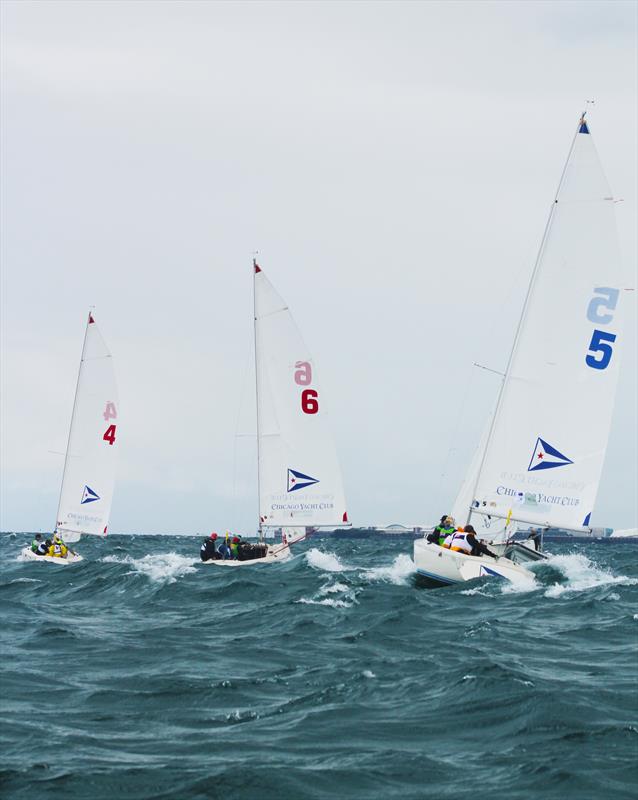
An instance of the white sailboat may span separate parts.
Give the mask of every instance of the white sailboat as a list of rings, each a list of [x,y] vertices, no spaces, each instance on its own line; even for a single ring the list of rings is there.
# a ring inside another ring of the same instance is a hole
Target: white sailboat
[[[91,312],[87,321],[64,465],[55,531],[66,543],[78,542],[82,534],[106,535],[114,490],[116,459],[119,435],[119,405],[112,357],[100,333]],[[66,558],[36,555],[29,547],[22,551],[23,558],[65,565],[82,559],[80,555],[69,552]]]
[[[624,284],[614,216],[614,201],[583,113],[580,120],[550,212],[494,412],[453,509],[458,524],[475,523],[479,537],[488,538],[490,525],[501,530],[519,524],[589,532],[611,423],[622,345],[622,288]],[[507,558],[475,557],[451,551],[424,540],[415,541],[414,558],[418,573],[447,584],[486,574],[510,578],[524,569]]]
[[[282,543],[262,545],[263,556],[247,560],[207,560],[204,564],[233,567],[251,564],[280,561],[290,556],[290,545],[304,538],[307,528],[321,526],[337,527],[349,524],[340,469],[335,446],[328,427],[322,392],[317,381],[316,368],[286,303],[276,291],[258,264],[253,260],[257,425],[259,521],[260,540],[267,529],[282,529]]]

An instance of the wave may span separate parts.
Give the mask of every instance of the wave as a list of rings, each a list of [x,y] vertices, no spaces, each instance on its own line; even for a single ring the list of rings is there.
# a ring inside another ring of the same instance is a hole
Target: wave
[[[116,555],[109,555],[100,560],[106,563],[117,563],[131,565],[133,570],[126,574],[139,574],[147,577],[154,582],[163,583],[174,583],[179,577],[196,571],[195,566],[198,560],[183,556],[174,552],[151,554],[136,559],[130,556],[120,557]]]
[[[320,589],[319,594],[330,594],[340,592],[348,591],[350,587],[346,584],[342,583],[337,583],[335,584],[325,585]]]
[[[356,601],[356,591],[347,584],[340,582],[324,584],[311,598],[302,597],[297,602],[303,604],[329,606],[336,608],[350,608]],[[327,595],[333,595],[341,593],[342,597],[332,597]]]
[[[567,583],[555,583],[547,589],[544,594],[549,598],[557,598],[566,593],[584,591],[608,585],[618,584],[633,585],[638,583],[638,579],[633,579],[623,575],[615,575],[608,571],[597,566],[583,554],[553,555],[547,563],[561,572],[566,579]]]
[[[355,601],[353,597],[350,601],[345,599],[333,598],[313,599],[315,598],[300,598],[296,603],[312,605],[329,606],[336,608],[351,608]]]
[[[316,548],[311,548],[305,555],[308,564],[314,568],[329,572],[341,572],[349,568],[342,564],[339,558],[333,553],[323,551]]]
[[[406,585],[409,579],[415,572],[415,566],[411,557],[404,553],[397,556],[390,566],[385,566],[373,568],[365,570],[363,574],[371,580],[379,580],[388,582],[397,585]]]

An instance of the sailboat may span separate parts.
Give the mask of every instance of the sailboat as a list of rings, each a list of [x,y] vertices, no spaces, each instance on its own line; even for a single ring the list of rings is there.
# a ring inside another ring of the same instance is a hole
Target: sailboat
[[[335,446],[327,424],[323,393],[317,381],[316,368],[286,303],[277,292],[257,262],[253,260],[255,367],[256,377],[258,490],[260,549],[257,556],[246,560],[207,560],[203,564],[235,567],[258,563],[273,563],[290,557],[290,545],[305,538],[307,528],[322,526],[336,527],[349,525],[340,469]],[[265,544],[265,534],[281,529],[281,543]]]
[[[589,531],[608,439],[620,364],[623,276],[615,223],[614,202],[596,150],[585,114],[581,116],[551,208],[496,404],[455,505],[456,522],[464,525],[475,522],[479,538],[486,535],[491,524],[506,534],[516,525],[561,528],[578,532]],[[455,552],[423,539],[414,543],[414,560],[418,573],[441,583],[457,583],[487,574],[512,580],[525,573],[531,547],[502,545],[503,557],[471,556]]]
[[[96,324],[93,314],[89,313],[85,333],[63,471],[55,532],[67,544],[79,541],[82,534],[106,535],[114,490],[116,459],[119,436],[119,405],[112,357]],[[66,558],[36,555],[29,547],[21,551],[24,558],[61,565],[83,560],[80,555],[69,551]]]

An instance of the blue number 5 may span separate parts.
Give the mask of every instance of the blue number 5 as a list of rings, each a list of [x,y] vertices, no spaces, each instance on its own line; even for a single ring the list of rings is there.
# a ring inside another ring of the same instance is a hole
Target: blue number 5
[[[588,366],[595,369],[602,370],[606,369],[610,362],[613,353],[611,345],[606,343],[616,341],[616,334],[594,329],[589,349],[590,353],[602,353],[602,357],[598,359],[591,355],[587,355],[585,360]]]

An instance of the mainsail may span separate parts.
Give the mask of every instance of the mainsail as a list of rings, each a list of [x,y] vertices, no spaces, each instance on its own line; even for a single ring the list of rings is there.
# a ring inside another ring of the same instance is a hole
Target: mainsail
[[[56,530],[69,542],[77,541],[82,533],[104,535],[107,531],[115,480],[115,463],[119,433],[119,408],[112,357],[91,314],[89,314],[82,353],[64,468],[57,518]]]
[[[258,467],[260,526],[319,526],[348,524],[341,475],[334,444],[327,424],[323,396],[317,380],[316,369],[286,304],[255,261],[254,265],[255,347],[257,388]]]
[[[474,513],[523,522],[578,530],[589,527],[606,450],[620,362],[623,276],[614,217],[614,201],[583,115],[579,124],[552,207],[494,414],[469,493],[467,483],[458,502],[464,505],[466,519]]]

